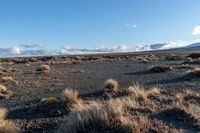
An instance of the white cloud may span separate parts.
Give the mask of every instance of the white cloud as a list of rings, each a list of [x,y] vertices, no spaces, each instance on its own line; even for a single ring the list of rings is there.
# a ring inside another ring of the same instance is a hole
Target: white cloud
[[[194,26],[192,34],[195,35],[200,35],[200,25],[199,25],[195,27]]]
[[[0,48],[0,57],[3,57],[9,55],[10,56],[14,56],[22,54],[21,53],[21,48],[14,46],[15,47],[5,48]]]
[[[52,55],[56,55],[73,54],[84,54],[101,53],[109,53],[122,52],[126,52],[128,51],[128,47],[126,45],[122,45],[113,47],[102,46],[93,48],[73,48],[67,45],[62,47],[62,48],[57,50],[49,49],[48,49],[44,47],[40,48],[41,47],[35,48],[36,46],[31,45],[27,45],[27,46],[24,45],[19,47],[15,46],[8,48],[0,48],[0,57],[5,57],[22,56],[39,56]]]
[[[13,55],[17,55],[21,54],[21,49],[19,47],[13,46],[15,47],[10,48],[10,53]]]
[[[126,23],[126,27],[131,28],[137,28],[137,25],[136,24],[132,24]]]
[[[60,54],[83,54],[98,53],[109,53],[122,52],[126,52],[128,49],[129,48],[125,45],[116,46],[111,48],[110,48],[106,46],[102,46],[93,48],[71,48],[71,47],[67,45],[65,46],[60,50]]]

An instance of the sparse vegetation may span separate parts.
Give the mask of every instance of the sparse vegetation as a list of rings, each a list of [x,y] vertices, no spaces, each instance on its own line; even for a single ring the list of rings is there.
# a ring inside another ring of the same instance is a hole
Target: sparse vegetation
[[[75,90],[71,89],[65,89],[65,91],[63,93],[64,96],[66,101],[66,104],[72,107],[73,108],[78,106],[82,106],[82,101],[78,99],[78,97],[79,93]]]
[[[13,83],[18,84],[18,81],[14,80],[11,76],[4,76],[3,78],[2,76],[2,81],[5,82],[9,82]]]
[[[148,95],[146,90],[145,92],[145,90],[142,86],[138,84],[135,84],[131,86],[127,89],[128,93],[129,93],[139,100],[140,101],[147,101]]]
[[[0,85],[0,99],[9,99],[10,97],[13,93],[7,89],[7,87],[1,84]]]
[[[147,92],[148,95],[160,95],[161,93],[161,89],[158,87],[154,87],[149,90]]]
[[[164,124],[160,121],[154,121],[150,120],[146,117],[142,116],[137,116],[131,115],[131,110],[137,109],[140,108],[140,107],[134,99],[133,97],[125,97],[121,98],[117,98],[102,102],[98,101],[93,101],[88,103],[80,107],[82,108],[77,108],[70,113],[67,117],[64,122],[62,122],[56,130],[59,132],[68,132],[72,133],[83,132],[83,133],[88,132],[122,132],[126,133],[137,132],[148,132],[152,131],[152,129],[158,132],[177,132],[179,131],[175,129]],[[159,125],[159,128],[155,127]]]
[[[36,70],[36,71],[41,72],[49,72],[50,70],[50,66],[48,65],[43,65],[39,66]]]
[[[11,121],[7,120],[5,120],[5,116],[7,111],[5,108],[0,108],[0,133],[18,133],[19,132],[19,128]]]
[[[116,80],[112,79],[109,79],[104,83],[104,87],[110,91],[113,92],[117,92],[118,90],[118,82]]]
[[[0,120],[2,119],[6,119],[5,118],[7,112],[7,109],[3,108],[0,107]]]
[[[54,97],[47,97],[49,98],[44,98],[40,100],[43,102],[50,103],[54,103],[59,101],[58,98]]]
[[[3,68],[5,67],[0,66],[0,72],[4,73],[2,72],[8,72],[10,70]]]
[[[5,94],[7,92],[7,88],[3,85],[0,84],[0,93]]]
[[[144,133],[153,132],[158,133],[167,132],[171,133],[192,132],[200,131],[200,94],[198,91],[198,81],[200,77],[200,69],[194,64],[183,64],[183,60],[191,60],[190,63],[199,61],[199,58],[189,57],[185,54],[180,54],[172,53],[163,54],[158,53],[148,54],[145,53],[140,55],[140,53],[124,55],[119,54],[107,55],[92,55],[62,56],[50,57],[46,56],[42,57],[34,57],[10,59],[0,59],[2,67],[0,67],[0,102],[2,106],[7,107],[9,111],[4,108],[0,108],[0,133],[18,132],[16,125],[20,128],[21,132],[70,132],[74,133],[81,132],[89,133],[104,132],[113,133],[118,132],[131,133]],[[69,86],[73,86],[77,89],[69,89],[63,90]],[[109,76],[115,78],[113,79],[104,79]],[[133,84],[139,82],[145,85],[145,87],[139,84]],[[51,72],[47,74],[39,74],[44,72]],[[107,61],[102,63],[96,63],[99,61]],[[18,70],[23,70],[22,73],[18,73]],[[140,62],[146,63],[144,67]],[[156,66],[149,69],[152,64]],[[173,71],[168,73],[161,72]],[[48,64],[53,67],[51,69]],[[113,69],[109,69],[112,65]],[[154,86],[156,84],[161,87]]]

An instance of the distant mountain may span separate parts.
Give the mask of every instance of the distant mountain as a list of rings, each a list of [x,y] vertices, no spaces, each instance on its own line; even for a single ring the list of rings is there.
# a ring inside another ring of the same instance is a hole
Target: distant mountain
[[[164,47],[168,45],[168,43],[160,43],[156,44],[152,44],[150,45],[150,49],[155,50],[159,49],[163,49]]]
[[[196,50],[200,50],[200,43],[195,43],[185,46],[176,48],[168,49],[166,50],[175,51],[173,50],[178,51],[186,50],[184,51]]]
[[[197,47],[195,48],[199,47],[200,49],[200,42],[198,43],[194,43],[187,46],[186,47],[186,48]]]
[[[143,45],[139,47],[138,47],[137,51],[142,51],[157,50],[162,50],[169,51],[180,50],[178,51],[183,50],[200,50],[200,42],[191,44],[186,46],[179,47],[177,46],[176,48],[176,44],[168,42],[169,43],[160,43],[148,45]]]

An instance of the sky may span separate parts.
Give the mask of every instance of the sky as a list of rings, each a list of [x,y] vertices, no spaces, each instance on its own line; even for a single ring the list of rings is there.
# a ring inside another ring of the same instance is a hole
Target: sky
[[[133,51],[139,46],[149,44],[171,42],[174,46],[181,43],[194,42],[200,39],[200,0],[30,0],[0,0],[0,52],[9,51],[14,50],[16,55],[25,49],[29,50],[32,48],[39,50],[54,50],[66,53],[70,50],[90,50],[121,51],[119,49]]]

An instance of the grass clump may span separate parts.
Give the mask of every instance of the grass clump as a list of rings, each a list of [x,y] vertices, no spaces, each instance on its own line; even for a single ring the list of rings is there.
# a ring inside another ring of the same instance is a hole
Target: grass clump
[[[158,87],[155,87],[151,88],[151,89],[147,91],[148,96],[153,95],[153,96],[156,95],[160,95],[161,93],[161,89]]]
[[[82,102],[78,97],[79,94],[78,91],[71,89],[66,89],[63,93],[67,106],[68,104],[71,108],[80,107],[81,107],[83,103]]]
[[[177,100],[175,107],[179,109],[184,109],[185,105],[186,105],[185,100],[185,94],[181,93],[177,93],[175,96]]]
[[[19,128],[16,126],[14,122],[7,120],[5,120],[5,118],[7,111],[5,108],[0,108],[0,133],[18,133],[19,132]]]
[[[127,92],[127,93],[131,95],[135,98],[141,102],[147,102],[148,98],[151,96],[159,96],[161,93],[161,89],[158,87],[153,87],[148,90],[144,89],[145,88],[138,84],[133,84],[132,86],[128,87]]]
[[[0,119],[4,119],[6,115],[7,111],[8,110],[4,108],[0,108]]]
[[[99,133],[106,132],[110,133],[112,132],[131,133],[150,132],[154,131],[161,132],[165,131],[166,132],[170,132],[172,131],[177,132],[178,131],[165,125],[162,122],[152,121],[145,117],[138,114],[133,116],[131,110],[136,109],[140,107],[137,103],[133,97],[127,96],[128,97],[123,97],[119,98],[111,99],[107,101],[91,101],[87,104],[85,104],[79,108],[77,108],[70,113],[62,123],[58,126],[57,131],[57,132],[66,133],[64,132],[75,133],[79,132],[83,133],[92,132]]]
[[[129,129],[128,126],[131,122],[132,123],[130,119],[124,115],[122,102],[119,102],[111,101],[107,103],[95,102],[95,101],[87,105],[82,106],[82,108],[78,108],[71,113],[70,113],[65,122],[62,123],[59,127],[58,131],[62,133],[67,132],[73,133],[80,132],[106,132],[112,131],[117,132],[131,132],[131,126]]]
[[[0,99],[9,99],[13,93],[13,92],[8,90],[7,87],[1,84],[0,85]]]
[[[133,96],[140,101],[147,101],[148,97],[148,95],[144,88],[140,85],[139,84],[135,84],[131,86],[127,89],[127,92]]]
[[[43,72],[49,72],[50,70],[50,66],[48,65],[43,65],[39,66],[36,70],[36,71]]]
[[[5,94],[7,91],[7,87],[3,85],[0,84],[0,93]]]
[[[104,83],[104,87],[110,91],[113,92],[117,92],[118,90],[118,82],[116,80],[112,79],[109,79]]]
[[[17,81],[10,76],[4,76],[3,78],[2,76],[2,81],[5,82],[10,82],[16,84],[18,84],[18,81]]]

